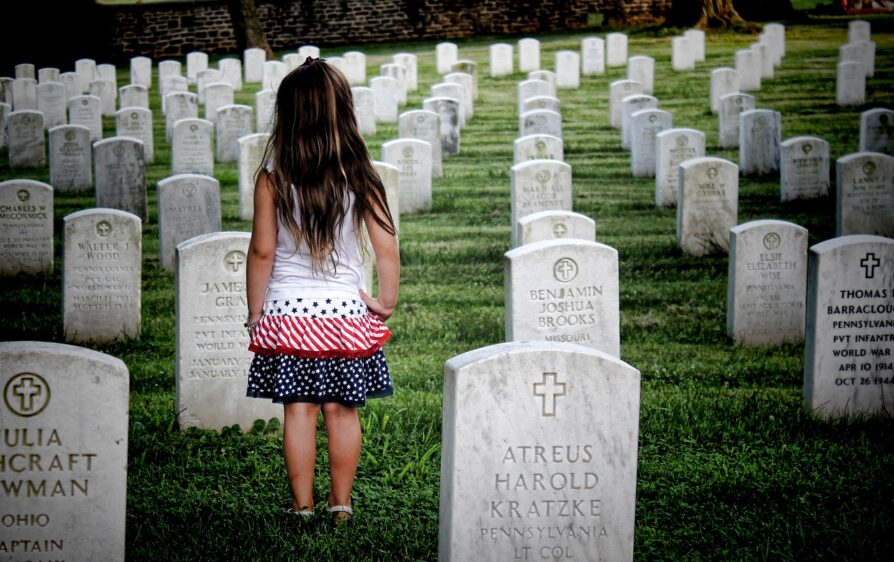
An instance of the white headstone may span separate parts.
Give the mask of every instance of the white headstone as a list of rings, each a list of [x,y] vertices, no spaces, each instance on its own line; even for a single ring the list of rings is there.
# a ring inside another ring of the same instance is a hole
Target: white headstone
[[[375,115],[377,123],[392,123],[397,122],[398,116],[399,94],[399,83],[397,79],[390,77],[378,76],[373,78],[369,81],[373,94],[375,102]]]
[[[164,78],[175,76],[182,76],[182,66],[180,62],[175,60],[164,60],[159,62],[158,67],[159,84],[160,88]]]
[[[737,224],[738,196],[738,166],[734,163],[717,157],[702,157],[684,161],[679,167],[679,178],[677,197],[677,245],[687,254],[697,257],[716,252],[728,252],[729,230]]]
[[[532,97],[545,96],[555,97],[553,89],[548,82],[541,80],[524,80],[518,84],[517,89],[518,112],[519,116],[523,113],[524,101]]]
[[[436,69],[437,73],[442,75],[450,72],[454,63],[458,61],[458,49],[456,44],[448,42],[444,42],[436,44]]]
[[[655,177],[656,173],[657,133],[673,128],[673,118],[671,113],[658,109],[643,109],[632,114],[630,118],[631,164],[631,169],[633,177]]]
[[[644,94],[634,94],[621,99],[621,145],[626,150],[630,150],[631,146],[631,115],[636,112],[645,109],[654,109],[658,107],[658,101],[655,97]]]
[[[209,84],[205,87],[205,113],[204,118],[209,121],[216,124],[217,112],[221,107],[234,105],[234,91],[231,85],[227,82],[217,82]]]
[[[489,55],[490,77],[499,77],[513,74],[514,62],[513,48],[511,44],[505,43],[496,43],[489,46]]]
[[[255,102],[256,130],[259,132],[268,132],[272,131],[276,97],[276,92],[268,89],[259,91],[255,95]]]
[[[555,72],[548,70],[536,70],[528,73],[528,80],[541,80],[547,82],[550,86],[550,90],[547,95],[557,96],[557,85],[556,87],[557,80]]]
[[[701,62],[705,61],[706,51],[705,38],[705,31],[698,29],[688,29],[684,34],[688,41],[691,49],[693,50],[693,57],[695,62]]]
[[[462,104],[466,122],[474,116],[474,79],[472,75],[460,72],[452,72],[444,76],[444,82],[450,84],[457,84],[463,87],[462,95],[463,93]],[[435,93],[433,90],[432,97],[452,97],[443,93]]]
[[[11,106],[6,103],[0,102],[0,149],[8,147],[7,122],[8,116],[11,111]]]
[[[174,93],[189,93],[189,87],[188,78],[181,76],[171,76],[160,79],[160,94],[162,98],[161,108],[163,113],[167,114],[167,95]],[[198,95],[195,93],[197,102],[198,105]]]
[[[695,53],[693,48],[690,44],[688,37],[684,36],[676,36],[672,37],[672,66],[673,70],[680,71],[691,70],[695,68]]]
[[[404,65],[396,63],[388,63],[380,65],[380,75],[384,76],[388,76],[396,79],[398,83],[397,91],[398,105],[406,105],[408,88],[407,69]]]
[[[580,87],[580,80],[581,68],[580,55],[578,52],[567,50],[561,50],[555,53],[556,84],[557,88],[564,89],[576,89]]]
[[[32,78],[17,78],[12,82],[13,100],[13,108],[16,111],[33,110],[38,110],[37,95],[37,81]]]
[[[740,88],[739,73],[734,69],[726,67],[716,68],[711,71],[711,84],[710,91],[711,109],[712,113],[718,113],[720,109],[720,100],[723,96],[739,92]]]
[[[242,63],[240,59],[234,58],[224,58],[219,61],[218,66],[222,76],[223,81],[230,84],[234,91],[241,91],[243,86],[243,80]]]
[[[553,160],[564,161],[563,141],[561,138],[545,134],[534,134],[517,138],[514,142],[514,164],[518,164],[529,160]]]
[[[212,140],[214,125],[209,121],[202,119],[188,119],[180,120],[174,123],[172,133],[171,164],[171,175],[190,173],[213,176],[214,170],[214,162],[212,146]]]
[[[374,93],[371,88],[360,86],[354,86],[352,90],[355,116],[361,135],[366,136],[374,135],[376,131],[375,100]]]
[[[243,50],[244,83],[260,83],[263,76],[263,64],[267,58],[264,49],[254,47]]]
[[[173,138],[173,128],[175,123],[182,119],[194,119],[198,118],[198,95],[190,92],[175,92],[165,95],[165,101],[166,109],[165,116],[166,140],[170,143]]]
[[[762,176],[779,172],[781,133],[781,113],[772,110],[760,109],[755,109],[740,113],[739,136],[739,164],[741,173],[746,176]]]
[[[894,237],[894,161],[894,157],[878,153],[856,153],[839,158],[836,162],[836,236],[864,234]]]
[[[617,67],[626,65],[628,57],[628,36],[622,33],[615,32],[606,34],[606,44],[607,50],[606,52],[607,66],[612,67]]]
[[[291,53],[289,54],[285,54],[282,61],[285,65],[288,72],[290,72],[298,67],[306,60],[296,53]],[[263,77],[262,82],[263,84]]]
[[[628,59],[627,72],[627,79],[642,84],[642,93],[652,95],[654,87],[654,59],[646,56],[635,56]]]
[[[33,110],[22,110],[9,113],[6,120],[6,129],[8,137],[8,166],[13,169],[22,168],[43,168],[46,164],[46,153],[44,135],[43,116],[41,112]]]
[[[519,244],[523,245],[547,240],[566,239],[574,239],[595,242],[595,234],[596,228],[595,221],[584,215],[569,211],[555,210],[534,213],[521,218],[517,226],[520,234]]]
[[[440,118],[438,114],[432,111],[424,110],[414,110],[400,114],[398,123],[399,137],[420,139],[430,144],[431,148],[431,178],[441,178],[443,174],[442,153],[442,147],[440,133]]]
[[[75,61],[75,70],[79,77],[80,83],[80,93],[85,95],[89,90],[89,84],[97,79],[96,62],[91,59],[79,59]]]
[[[816,137],[801,136],[788,139],[780,144],[780,177],[781,201],[788,201],[798,199],[810,199],[828,196],[830,187],[830,167],[829,142]]]
[[[40,273],[52,273],[54,264],[53,237],[53,188],[48,184],[28,179],[16,179],[0,182],[0,277],[13,276],[21,272],[29,274]]]
[[[767,35],[768,41],[772,51],[774,60],[774,66],[779,66],[786,50],[785,37],[785,29],[784,25],[776,23],[769,23],[764,26],[764,33]]]
[[[863,63],[855,62],[845,62],[837,64],[836,94],[836,103],[840,106],[857,106],[865,103],[866,77],[866,70]]]
[[[97,80],[102,81],[112,82],[112,87],[113,95],[117,95],[117,70],[115,66],[111,64],[98,64],[96,68]]]
[[[320,47],[310,44],[300,46],[298,50],[298,54],[303,58],[309,57],[316,58],[320,58]]]
[[[886,108],[874,108],[861,113],[859,152],[878,152],[894,156],[894,111]]]
[[[556,113],[560,113],[560,101],[558,98],[551,96],[534,96],[528,98],[523,102],[521,114],[537,110],[548,110]]]
[[[562,126],[561,115],[553,111],[545,110],[534,110],[522,114],[519,118],[519,136],[524,136],[536,134],[546,134],[562,138]]]
[[[459,154],[460,148],[460,104],[454,99],[437,97],[439,98],[429,98],[423,101],[423,109],[434,112],[439,115],[440,134],[442,150],[442,157],[450,156]]]
[[[26,78],[35,79],[35,66],[30,63],[23,63],[17,64],[14,68],[15,78]]]
[[[187,53],[186,58],[186,64],[187,70],[186,75],[191,83],[196,83],[198,79],[198,73],[208,69],[208,57],[207,53],[195,51]]]
[[[586,37],[581,39],[581,73],[584,75],[601,75],[605,74],[605,42],[602,38],[596,37]]]
[[[512,247],[519,246],[520,234],[517,227],[519,220],[528,215],[545,210],[572,210],[572,167],[564,162],[553,160],[530,160],[512,166],[510,171],[511,181],[511,209]]]
[[[114,82],[106,80],[95,80],[89,84],[89,94],[100,98],[100,105],[101,115],[106,116],[114,116],[116,109],[116,102],[117,90]]]
[[[519,64],[518,68],[520,72],[527,72],[539,70],[541,65],[540,56],[540,44],[539,40],[532,38],[523,38],[518,41],[519,59]]]
[[[891,280],[894,276],[894,239],[866,234],[835,238],[812,246],[809,254],[804,385],[804,403],[806,408],[823,417],[875,414],[888,416],[894,409],[894,393],[890,392],[894,377],[894,343],[889,335],[894,323],[894,297],[891,290]]]
[[[236,424],[247,432],[256,420],[282,419],[282,407],[278,404],[246,397],[247,374],[253,355],[248,349],[248,339],[242,326],[247,313],[245,279],[246,259],[250,235],[243,232],[219,232],[190,239],[177,247],[176,287],[176,347],[177,364],[176,407],[180,428],[197,427],[217,430]]]
[[[283,79],[289,72],[287,65],[283,62],[274,60],[264,62],[263,67],[263,72],[261,89],[270,89],[276,91]]]
[[[85,191],[93,188],[92,162],[92,145],[90,139],[90,131],[86,127],[78,125],[62,125],[49,130],[49,154],[50,182],[58,192],[77,191]]]
[[[705,133],[696,130],[685,128],[675,128],[658,132],[655,138],[656,145],[655,190],[655,205],[661,207],[676,207],[677,192],[679,177],[679,165],[684,161],[705,156]]]
[[[722,148],[735,148],[739,146],[740,121],[740,116],[743,112],[755,109],[755,98],[748,94],[736,93],[723,96],[720,100],[718,117],[719,145]]]
[[[735,54],[735,69],[739,74],[740,86],[740,90],[744,92],[760,90],[761,86],[761,62],[758,55],[750,48],[737,51]]]
[[[241,220],[249,220],[253,219],[254,203],[254,192],[256,180],[256,174],[262,162],[266,146],[270,137],[270,133],[254,133],[238,139],[240,150],[238,165],[239,181],[239,194],[240,216]]]
[[[756,43],[751,46],[751,50],[755,53],[755,57],[760,61],[760,73],[762,81],[774,77],[774,67],[772,55],[770,48],[767,43]]]
[[[245,105],[226,105],[218,109],[215,128],[216,136],[215,148],[217,161],[223,163],[230,163],[237,162],[239,157],[239,138],[253,133],[254,118],[252,107]]]
[[[125,560],[125,545],[128,445],[129,372],[124,363],[117,358],[88,349],[57,343],[13,341],[0,343],[0,384],[6,391],[5,407],[0,410],[0,425],[7,437],[0,449],[0,457],[6,461],[2,485],[6,491],[3,510],[8,522],[21,522],[4,526],[2,537],[8,560],[60,559],[73,560]]]
[[[852,20],[848,22],[848,42],[868,41],[871,40],[871,25],[869,21],[863,20]]]
[[[385,189],[386,201],[391,212],[396,232],[400,233],[400,214],[398,210],[400,207],[399,197],[400,189],[400,170],[395,166],[381,161],[373,160],[374,167],[382,182]],[[374,260],[370,259],[368,265],[371,271],[374,265]],[[371,281],[366,286],[372,286],[371,282],[372,278],[371,273],[367,278]]]
[[[44,114],[44,127],[47,129],[67,123],[66,113],[67,99],[64,85],[58,82],[47,82],[37,85],[37,109]]]
[[[169,270],[175,270],[175,248],[183,242],[200,235],[221,231],[221,209],[219,181],[211,177],[193,174],[182,174],[163,179],[157,183],[158,194],[159,255],[161,266]]]
[[[479,96],[478,93],[478,64],[471,60],[464,59],[456,61],[452,66],[450,71],[453,73],[464,73],[472,76],[472,94],[473,100],[477,100]]]
[[[96,198],[96,206],[126,211],[145,221],[147,217],[147,201],[145,173],[144,147],[141,141],[125,137],[111,137],[95,143],[93,156]]]
[[[382,146],[382,161],[395,166],[399,169],[399,212],[403,214],[423,212],[431,210],[432,201],[431,146],[428,142],[422,140],[409,138],[402,138],[386,142]]]
[[[66,91],[66,99],[69,100],[76,96],[81,95],[80,86],[80,79],[76,72],[64,72],[60,74],[59,81],[65,85]]]
[[[358,51],[350,51],[343,54],[346,65],[346,75],[351,85],[360,85],[366,83],[366,55]]]
[[[100,342],[139,337],[140,333],[141,309],[141,235],[142,223],[139,217],[117,209],[96,208],[76,212],[64,217],[63,270],[63,328],[65,340],[71,342]]]
[[[0,77],[0,103],[5,103],[11,106],[13,105],[13,87],[14,79],[9,77]]]
[[[134,85],[139,85],[149,89],[152,85],[152,60],[144,55],[130,58],[130,83]]]
[[[727,303],[727,334],[736,344],[753,346],[803,342],[805,330],[805,315],[808,233],[802,226],[780,220],[757,220],[733,227],[730,232]]]
[[[439,559],[444,562],[556,559],[583,561],[633,561],[640,380],[640,372],[610,355],[578,345],[549,342],[515,342],[481,348],[450,359],[445,366],[439,531]]]
[[[144,86],[132,84],[119,88],[119,97],[121,108],[138,107],[149,109],[149,96],[147,88]]]
[[[200,104],[205,104],[206,102],[205,91],[206,85],[218,82],[222,82],[222,73],[216,69],[205,69],[198,72],[196,79],[196,89]]]
[[[144,158],[145,164],[150,164],[154,162],[154,144],[152,112],[148,109],[133,107],[119,110],[116,114],[116,136],[132,138],[141,141],[143,145]]]
[[[630,80],[617,80],[610,83],[609,92],[609,110],[611,126],[619,130],[622,126],[622,102],[624,98],[631,95],[643,93],[643,84]]]

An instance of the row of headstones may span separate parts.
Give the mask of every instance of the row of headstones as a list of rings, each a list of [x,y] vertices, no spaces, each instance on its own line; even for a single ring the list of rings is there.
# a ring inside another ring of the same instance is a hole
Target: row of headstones
[[[836,82],[836,104],[843,106],[855,106],[865,104],[866,79],[874,76],[876,44],[871,40],[871,23],[864,20],[855,20],[848,23],[848,42],[839,48],[839,61],[837,65]]]
[[[578,61],[580,73],[584,75],[603,74],[606,66],[611,67],[623,66],[627,61],[628,38],[626,34],[615,32],[606,35],[605,39],[598,37],[587,37],[582,39]],[[507,43],[497,43],[489,46],[489,71],[491,77],[505,76],[514,73],[515,56],[513,46]],[[539,40],[530,37],[520,39],[517,44],[518,52],[518,72],[528,72],[541,70],[541,53]],[[436,47],[436,63],[439,73],[444,74],[457,57],[457,49],[455,43],[443,42]],[[556,55],[556,68],[573,66],[572,57]]]

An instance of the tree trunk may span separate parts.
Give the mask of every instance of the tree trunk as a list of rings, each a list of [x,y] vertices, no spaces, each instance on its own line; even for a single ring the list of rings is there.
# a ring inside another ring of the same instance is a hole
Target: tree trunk
[[[739,31],[754,31],[757,27],[748,22],[740,16],[735,7],[732,0],[674,0],[668,18],[668,24],[685,27],[733,29]]]
[[[275,56],[266,38],[254,0],[228,0],[229,10],[233,24],[235,37],[241,50],[254,47],[265,49],[267,59],[274,59]]]

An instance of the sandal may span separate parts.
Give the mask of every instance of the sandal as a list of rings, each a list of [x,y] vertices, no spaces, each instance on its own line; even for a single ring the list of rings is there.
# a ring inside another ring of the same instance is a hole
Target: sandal
[[[353,515],[352,507],[347,505],[336,505],[328,507],[328,511],[332,514],[334,524],[343,524],[350,520]]]
[[[288,501],[283,504],[283,509],[285,513],[292,515],[297,515],[301,517],[306,520],[314,515],[314,508],[311,506],[303,506],[296,509],[291,501]]]

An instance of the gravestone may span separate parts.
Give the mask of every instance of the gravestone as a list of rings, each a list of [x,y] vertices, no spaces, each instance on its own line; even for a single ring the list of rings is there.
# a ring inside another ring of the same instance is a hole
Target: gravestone
[[[15,65],[14,70],[15,78],[26,78],[35,79],[35,65],[28,63],[22,63]]]
[[[93,148],[96,206],[125,211],[134,215],[145,221],[147,217],[147,201],[144,154],[144,148],[141,141],[124,137],[113,137],[94,143]]]
[[[49,164],[50,182],[58,192],[62,192],[90,190],[93,186],[92,163],[92,148],[89,129],[79,125],[62,125],[49,130]]]
[[[13,82],[12,86],[13,96],[13,109],[16,111],[33,110],[38,110],[37,99],[37,81],[32,78],[16,78]]]
[[[374,101],[375,117],[377,123],[390,123],[397,122],[398,117],[399,83],[397,79],[390,77],[378,76],[370,79],[370,87],[373,92]]]
[[[596,228],[595,221],[584,215],[568,211],[554,210],[556,211],[542,211],[525,216],[519,220],[518,229],[520,233],[520,245],[549,240],[564,239],[575,239],[595,242],[595,232]]]
[[[215,144],[216,160],[223,163],[237,162],[239,157],[239,148],[238,139],[253,132],[253,111],[250,106],[242,105],[226,105],[218,109],[216,120],[216,140]]]
[[[6,127],[8,116],[11,111],[11,107],[10,104],[0,102],[0,149],[7,148],[8,142],[7,127]]]
[[[411,53],[398,53],[392,56],[392,60],[396,63],[402,65],[408,70],[406,70],[407,92],[414,92],[418,90],[418,57]]]
[[[203,71],[208,69],[208,53],[193,51],[186,54],[186,65],[187,69],[186,76],[192,84],[197,82],[199,72]]]
[[[113,96],[116,96],[117,90],[117,70],[115,66],[111,64],[98,64],[96,68],[96,74],[97,76],[96,81],[103,81],[112,82],[112,88]]]
[[[467,93],[465,89],[461,84],[451,83],[441,83],[431,86],[431,98],[444,98],[456,100],[459,108],[459,126],[461,130],[464,126],[468,117],[469,111],[466,105],[465,100]]]
[[[255,93],[255,100],[256,130],[259,132],[272,132],[273,124],[276,98],[276,93],[272,90],[263,90]]]
[[[224,58],[219,61],[218,65],[223,81],[231,85],[234,91],[242,91],[243,83],[242,61],[236,58]]]
[[[839,158],[836,162],[836,236],[859,234],[865,234],[894,237],[894,161],[894,157],[878,153],[856,153]]]
[[[8,152],[8,164],[11,169],[28,168],[43,168],[46,164],[43,118],[43,113],[33,110],[22,110],[9,113],[6,120],[6,124]]]
[[[382,146],[382,161],[395,166],[399,169],[399,213],[416,213],[430,211],[432,203],[431,146],[428,142],[418,139],[402,138],[386,142]]]
[[[867,78],[873,77],[875,70],[875,62],[876,44],[871,41],[859,42],[853,44],[857,46],[859,57],[858,60],[864,64]]]
[[[755,109],[740,113],[739,138],[739,165],[742,174],[746,176],[761,176],[779,172],[781,133],[781,114],[775,111],[762,109]]]
[[[760,90],[761,86],[761,66],[759,56],[755,52],[750,49],[744,49],[735,52],[735,69],[739,74],[740,86],[740,90],[744,92]]]
[[[615,32],[606,34],[606,59],[608,67],[618,67],[626,65],[628,57],[628,36],[622,33]]]
[[[766,34],[774,59],[774,66],[779,66],[786,50],[785,37],[785,29],[784,25],[776,23],[769,23],[764,25],[764,33]]]
[[[397,95],[398,105],[406,105],[407,101],[408,82],[407,77],[407,69],[404,65],[396,63],[387,63],[380,66],[380,75],[394,78],[398,83],[396,91]]]
[[[457,84],[463,86],[463,96],[462,98],[465,121],[470,120],[474,114],[474,79],[472,75],[465,73],[457,72],[453,72],[444,76],[444,83]],[[440,94],[436,94],[433,92],[431,97],[451,97],[450,95]]]
[[[78,75],[80,84],[80,89],[79,93],[86,94],[89,90],[89,84],[97,79],[96,63],[93,59],[79,59],[75,61],[75,71]]]
[[[712,113],[719,113],[720,109],[720,100],[723,96],[731,94],[738,93],[740,88],[739,75],[735,69],[725,67],[713,69],[711,73],[711,86],[710,91],[711,109]]]
[[[772,57],[769,51],[769,46],[765,43],[755,43],[750,48],[755,54],[756,60],[760,61],[760,72],[761,80],[769,79],[774,77],[774,67]]]
[[[580,54],[574,51],[566,50],[561,50],[555,53],[556,84],[557,88],[564,89],[576,89],[580,87],[580,71],[581,65],[580,58]]]
[[[53,189],[50,185],[29,179],[16,179],[0,182],[0,276],[7,277],[19,274],[52,273],[54,264],[53,237]]]
[[[846,44],[839,47],[839,62],[863,62],[863,47],[859,44]]]
[[[617,80],[610,83],[609,92],[609,113],[611,126],[617,129],[621,129],[622,125],[622,102],[624,98],[631,95],[643,93],[643,84],[630,80]]]
[[[240,217],[243,221],[253,219],[254,203],[253,198],[257,171],[262,163],[267,143],[270,137],[270,133],[256,133],[241,137],[238,141],[240,151],[238,165],[239,180],[238,184],[239,192]]]
[[[646,56],[634,56],[629,59],[627,67],[627,79],[639,83],[642,85],[642,93],[652,95],[654,87],[654,59]]]
[[[205,88],[210,84],[222,81],[222,75],[220,71],[216,69],[207,69],[199,71],[199,72],[196,78],[196,89],[200,105],[206,103]]]
[[[173,138],[173,128],[175,123],[182,119],[194,119],[198,118],[198,98],[197,94],[186,92],[175,92],[165,95],[166,105],[165,119],[166,133],[166,140],[170,143]]]
[[[877,152],[894,156],[894,111],[886,108],[874,108],[861,113],[859,152]]]
[[[83,96],[76,96],[68,100],[68,122],[72,125],[81,125],[86,127],[91,131],[90,141],[96,141],[101,140],[103,135],[102,126],[102,117],[99,98],[91,95],[85,95]]]
[[[352,90],[355,116],[360,134],[364,136],[374,135],[376,132],[375,101],[374,94],[371,88],[360,86],[354,86]]]
[[[210,121],[199,119],[181,119],[174,123],[172,133],[171,166],[171,175],[190,173],[213,176],[214,168],[212,141],[214,126]]]
[[[780,220],[755,220],[730,229],[727,304],[727,334],[738,345],[755,346],[791,343],[799,344],[804,342],[808,233],[802,226]]]
[[[503,43],[496,43],[489,46],[489,55],[490,77],[497,77],[512,75],[514,64],[513,48],[511,44]]]
[[[688,29],[684,34],[688,42],[690,47],[693,51],[693,58],[695,62],[701,62],[705,61],[706,52],[705,45],[705,32],[700,29]]]
[[[852,20],[848,22],[848,42],[868,41],[871,40],[871,25],[869,21],[863,20]]]
[[[270,60],[263,63],[263,72],[261,89],[270,89],[274,91],[277,91],[280,84],[289,71],[289,69],[284,62],[274,60]]]
[[[441,178],[443,174],[442,153],[442,147],[440,133],[440,118],[438,114],[432,111],[422,110],[415,110],[402,113],[399,117],[398,128],[400,138],[413,138],[425,141],[431,145],[431,178]]]
[[[104,342],[138,337],[140,333],[141,303],[141,235],[142,221],[135,215],[115,209],[99,208],[78,211],[63,218],[64,226],[62,296],[64,337],[67,342]]]
[[[679,177],[678,165],[687,160],[705,156],[705,134],[700,131],[684,128],[671,128],[657,133],[655,138],[656,146],[656,158],[655,175],[656,179],[655,194],[655,204],[659,207],[676,207],[677,192]]]
[[[827,196],[830,188],[829,143],[822,139],[815,137],[802,136],[788,139],[780,144],[780,171],[781,201],[788,201],[798,199],[810,199]]]
[[[581,73],[586,76],[593,75],[601,75],[605,74],[605,42],[602,38],[596,37],[587,37],[581,39]]]
[[[523,114],[530,111],[541,110],[548,110],[556,113],[560,113],[560,103],[559,99],[552,96],[534,96],[526,99],[523,104],[521,113]]]
[[[729,230],[737,224],[738,196],[738,166],[734,163],[717,157],[703,157],[687,160],[679,165],[679,174],[677,198],[677,245],[687,254],[697,257],[716,252],[729,252]]]
[[[154,161],[154,144],[152,112],[148,109],[136,107],[127,108],[119,110],[116,114],[116,136],[132,138],[141,141],[143,145],[144,160],[146,164],[152,164]]]
[[[810,247],[808,270],[804,386],[804,405],[813,413],[826,418],[854,415],[883,415],[888,418],[894,409],[894,394],[890,391],[894,380],[894,342],[890,334],[894,321],[894,296],[891,291],[891,280],[894,276],[894,240],[880,236],[852,235],[831,239]]]
[[[645,109],[633,113],[630,118],[631,158],[631,169],[633,177],[656,177],[656,149],[657,145],[656,136],[660,132],[673,128],[672,122],[673,118],[671,113],[658,109]]]
[[[139,85],[129,85],[119,88],[119,96],[121,108],[137,107],[149,109],[149,97],[147,87]]]
[[[159,86],[161,89],[162,79],[173,76],[182,76],[182,66],[180,62],[175,60],[164,60],[159,62],[158,66]],[[163,90],[161,93],[164,94]]]
[[[532,38],[523,38],[518,41],[519,59],[519,72],[527,72],[539,70],[541,65],[540,56],[540,44],[539,40]]]
[[[755,98],[749,94],[735,93],[721,97],[720,101],[718,118],[719,146],[722,148],[735,148],[739,146],[740,136],[740,116],[743,112],[755,109]]]
[[[292,53],[290,54],[284,54],[282,62],[285,63],[288,73],[295,69],[299,67],[306,59],[302,59],[297,53]],[[262,82],[263,84],[263,77]]]
[[[306,57],[316,58],[320,58],[320,48],[317,46],[309,44],[299,46],[298,52],[299,56],[306,60]]]
[[[357,85],[366,83],[366,55],[358,51],[350,51],[343,54],[346,64],[346,75],[351,85]]]
[[[13,85],[14,79],[7,77],[0,77],[0,103],[5,103],[12,106],[13,102]]]
[[[836,103],[840,106],[857,106],[865,103],[865,95],[866,71],[863,63],[855,62],[845,62],[837,64],[836,94]]]
[[[37,108],[44,116],[44,126],[47,130],[56,126],[63,125],[67,123],[66,113],[67,101],[64,85],[58,82],[48,82],[37,85]]]
[[[250,235],[243,232],[218,232],[193,238],[177,246],[176,289],[176,348],[177,364],[176,407],[180,428],[196,427],[219,430],[237,423],[244,431],[250,430],[256,420],[282,419],[282,407],[269,401],[246,397],[247,373],[254,354],[248,351],[249,340],[242,325],[247,315],[245,279],[246,258]]]
[[[205,88],[205,119],[216,124],[217,110],[222,107],[234,104],[234,92],[232,86],[226,82],[218,82],[209,84]]]
[[[60,70],[58,68],[50,67],[39,68],[37,73],[38,77],[38,85],[49,82],[61,82],[60,76],[61,76]]]
[[[394,224],[395,230],[399,235],[400,229],[400,214],[398,211],[400,207],[399,195],[400,191],[400,170],[395,166],[384,162],[373,160],[372,163],[384,186],[387,204],[391,213]],[[368,263],[371,271],[374,266],[374,260],[369,258]],[[366,277],[371,281],[366,286],[371,287],[372,274]],[[369,248],[372,253],[372,248],[370,244]]]
[[[634,113],[643,109],[655,109],[658,105],[658,101],[655,97],[644,94],[634,94],[624,98],[621,102],[621,145],[626,150],[630,150],[631,146],[631,115]]]
[[[455,43],[443,42],[436,45],[436,70],[438,74],[443,75],[450,72],[454,63],[458,61],[458,49]]]
[[[562,128],[561,115],[553,111],[545,110],[534,110],[522,114],[519,119],[519,137],[536,134],[546,134],[562,138]]]
[[[512,166],[510,170],[511,182],[511,211],[512,247],[519,246],[520,234],[517,226],[520,219],[534,213],[547,210],[572,210],[572,173],[571,166],[564,162],[553,160],[530,160]]]
[[[0,343],[0,385],[5,389],[4,406],[0,411],[0,423],[6,436],[0,451],[6,467],[0,485],[6,491],[3,509],[5,521],[2,538],[7,560],[125,560],[126,492],[128,449],[129,372],[124,363],[117,358],[85,348],[49,342],[12,341]]]
[[[477,100],[479,96],[478,91],[478,67],[477,63],[471,60],[462,59],[464,60],[458,60],[454,62],[450,69],[452,73],[464,73],[472,76],[472,88],[471,88],[473,100]]]
[[[130,84],[143,86],[148,89],[152,87],[152,60],[144,56],[137,56],[130,59]]]
[[[266,54],[264,49],[254,47],[243,50],[243,54],[244,82],[253,84],[261,82],[263,75],[263,64],[266,59]]]
[[[100,107],[101,115],[106,116],[114,116],[116,109],[116,98],[117,90],[114,82],[106,80],[95,80],[89,84],[89,94],[100,99]]]
[[[219,181],[211,177],[193,174],[182,174],[163,179],[157,183],[158,196],[159,254],[161,266],[169,270],[175,270],[175,250],[181,243],[200,235],[221,231],[221,209]]]
[[[512,342],[475,350],[450,359],[445,365],[439,532],[439,559],[443,562],[555,559],[585,561],[633,561],[635,503],[640,385],[640,372],[607,353],[573,344],[550,342]]]
[[[460,105],[456,100],[448,98],[429,98],[423,101],[423,109],[434,112],[439,116],[440,135],[442,150],[442,157],[450,156],[459,154],[460,148]]]
[[[695,53],[693,48],[690,44],[688,37],[684,36],[672,36],[672,68],[676,71],[694,70],[695,66]]]
[[[69,100],[76,96],[81,95],[80,88],[80,79],[76,72],[62,72],[59,81],[65,85],[66,91],[66,99]]]
[[[183,93],[189,93],[189,83],[187,78],[182,76],[171,76],[160,79],[160,94],[162,98],[161,108],[163,113],[167,114],[167,97],[169,94],[182,92]],[[192,94],[196,96],[198,101],[198,94]]]
[[[552,135],[540,134],[534,134],[517,138],[514,142],[514,164],[518,164],[529,160],[553,160],[564,161],[563,140]]]
[[[549,70],[536,70],[528,73],[528,80],[539,80],[547,82],[549,84],[550,90],[545,95],[557,96],[556,78],[556,74]]]
[[[518,114],[521,115],[523,112],[524,103],[528,98],[545,96],[554,97],[552,88],[548,82],[541,80],[526,80],[519,83],[517,87]]]
[[[329,57],[324,59],[334,68],[344,75],[345,71],[345,67],[346,63],[342,57]]]

